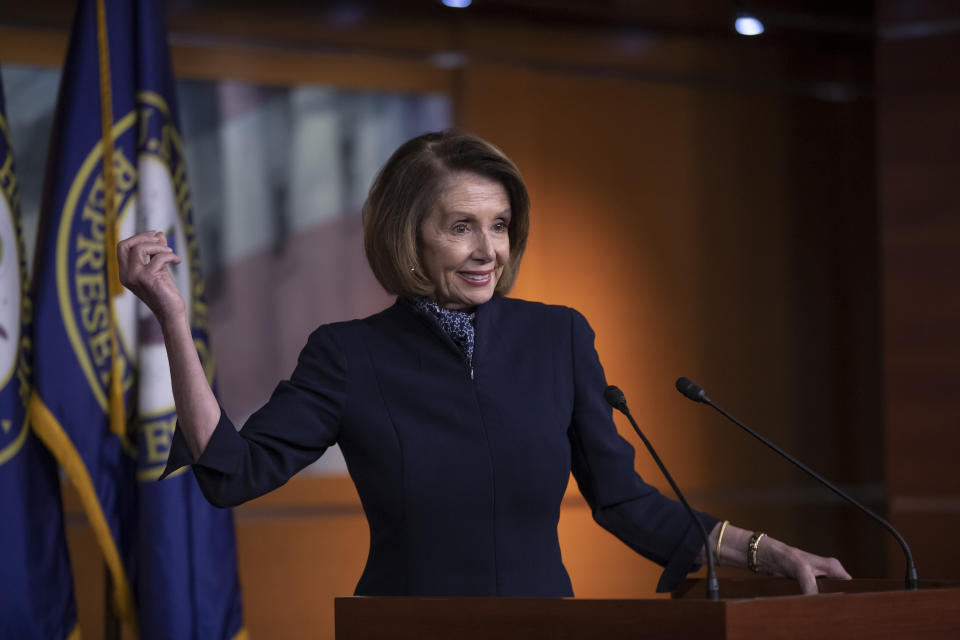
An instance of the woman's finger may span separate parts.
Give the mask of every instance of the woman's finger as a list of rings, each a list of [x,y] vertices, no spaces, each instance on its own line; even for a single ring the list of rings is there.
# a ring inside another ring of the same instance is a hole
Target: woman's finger
[[[818,575],[831,578],[849,580],[853,578],[850,575],[836,558],[819,558],[820,562],[820,566],[818,568]]]
[[[166,246],[166,240],[152,231],[134,236],[121,241],[117,246],[117,253],[118,263],[123,269],[131,260],[143,263],[142,254],[138,258],[135,254],[142,249],[146,247],[152,247],[161,248]]]
[[[147,231],[129,237],[122,240],[118,243],[118,249],[128,250],[134,246],[144,243],[151,243],[160,242],[166,245],[166,239],[163,233],[158,231]]]
[[[800,571],[796,577],[800,585],[802,593],[805,595],[816,595],[818,592],[817,582],[813,572],[808,567],[804,567],[804,569]]]
[[[130,253],[130,258],[132,258],[135,264],[148,265],[155,256],[172,253],[172,249],[164,244],[154,243],[142,243],[133,248]]]
[[[141,242],[125,247],[125,250],[118,248],[118,261],[120,282],[128,288],[135,287],[142,281],[150,264],[163,256],[173,255],[173,250],[163,244],[154,241],[152,242]],[[176,258],[175,263],[181,260]]]
[[[151,257],[149,264],[145,270],[149,273],[154,274],[158,273],[169,264],[178,264],[182,262],[181,258],[172,252],[172,250],[166,250],[168,251],[155,254]]]

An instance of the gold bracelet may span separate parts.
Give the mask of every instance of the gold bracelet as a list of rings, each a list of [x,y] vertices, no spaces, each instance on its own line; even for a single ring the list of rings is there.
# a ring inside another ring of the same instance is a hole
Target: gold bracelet
[[[755,573],[759,572],[759,568],[757,560],[758,548],[760,541],[766,534],[761,532],[754,532],[749,541],[747,551],[747,560],[748,568]]]
[[[725,520],[722,524],[718,537],[716,546],[715,559],[718,565],[720,561],[720,554],[722,538],[724,534],[726,528],[730,521]]]

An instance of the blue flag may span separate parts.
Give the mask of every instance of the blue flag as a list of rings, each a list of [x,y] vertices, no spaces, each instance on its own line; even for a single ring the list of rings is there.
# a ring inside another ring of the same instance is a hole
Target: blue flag
[[[65,536],[57,464],[42,444],[31,432],[27,419],[27,406],[31,388],[31,361],[30,308],[19,211],[19,191],[6,116],[2,83],[0,83],[0,522],[0,548],[3,552],[2,577],[0,581],[0,638],[41,639],[47,640],[79,637],[72,576]]]
[[[213,380],[204,293],[161,3],[150,0],[83,0],[79,1],[59,95],[38,236],[35,280],[35,390],[30,403],[30,419],[77,489],[113,580],[113,608],[143,638],[233,638],[247,635],[243,630],[232,513],[207,504],[190,472],[159,482],[176,420],[167,359],[159,327],[147,308],[119,285],[116,274],[116,240],[150,228],[165,231],[182,262],[170,270],[188,306],[193,337],[209,380]]]

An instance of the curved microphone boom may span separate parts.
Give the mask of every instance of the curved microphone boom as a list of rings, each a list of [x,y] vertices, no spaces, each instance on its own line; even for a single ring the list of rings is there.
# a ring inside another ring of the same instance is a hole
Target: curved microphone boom
[[[885,520],[790,455],[727,412],[711,400],[700,385],[685,377],[681,377],[676,382],[677,390],[692,401],[707,404],[759,441],[779,454],[827,487],[834,493],[862,511],[885,527],[896,539],[904,553],[907,565],[906,569],[905,584],[906,589],[913,590],[918,589],[918,576],[911,552],[906,542],[898,531]]]
[[[715,571],[713,555],[707,533],[702,523],[686,500],[650,443],[640,429],[629,411],[624,394],[618,387],[612,385],[605,388],[604,397],[608,403],[627,417],[634,429],[641,439],[682,504],[700,531],[703,542],[707,565],[707,582],[706,595],[709,600],[719,600],[719,586]]]

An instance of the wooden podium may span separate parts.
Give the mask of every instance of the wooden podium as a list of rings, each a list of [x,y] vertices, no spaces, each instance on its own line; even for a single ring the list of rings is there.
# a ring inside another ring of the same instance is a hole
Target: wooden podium
[[[691,580],[670,599],[591,600],[587,599],[440,598],[376,597],[337,598],[335,602],[336,640],[454,638],[458,640],[573,639],[608,640],[659,638],[723,638],[736,639],[837,638],[960,638],[960,584],[956,581],[924,581],[919,591],[904,591],[899,581],[881,580],[821,581],[820,596],[780,595],[796,591],[795,582],[778,579],[721,580],[721,601],[704,600],[702,581]]]

